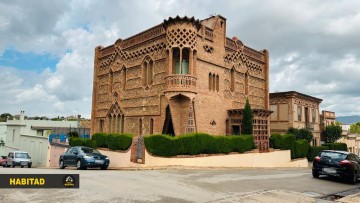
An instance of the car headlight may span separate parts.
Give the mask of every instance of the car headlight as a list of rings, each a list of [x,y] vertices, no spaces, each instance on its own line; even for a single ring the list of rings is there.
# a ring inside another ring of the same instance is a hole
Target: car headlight
[[[106,157],[104,158],[108,160],[110,158]]]
[[[85,155],[83,158],[88,159],[92,159],[92,157],[90,156]]]

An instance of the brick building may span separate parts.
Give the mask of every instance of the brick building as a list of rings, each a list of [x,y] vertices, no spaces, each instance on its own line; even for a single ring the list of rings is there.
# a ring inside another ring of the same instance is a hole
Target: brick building
[[[319,107],[322,100],[321,99],[304,94],[294,91],[289,91],[287,92],[282,92],[270,93],[270,108],[273,112],[271,115],[271,123],[270,121],[271,134],[278,133],[286,133],[290,127],[297,128],[299,129],[304,128],[309,129],[312,133],[314,137],[312,144],[316,146],[320,144],[320,124]]]
[[[258,147],[262,149],[268,149],[269,114],[269,54],[267,50],[257,51],[245,45],[235,37],[231,39],[226,37],[226,19],[218,15],[202,20],[185,17],[170,18],[162,23],[126,39],[119,39],[112,45],[105,47],[97,46],[95,50],[92,113],[92,132],[107,132],[130,133],[136,135],[144,135],[161,133],[174,135],[178,135],[190,132],[205,132],[210,134],[219,135],[240,134],[241,128],[242,110],[248,97],[254,113],[254,138]]]

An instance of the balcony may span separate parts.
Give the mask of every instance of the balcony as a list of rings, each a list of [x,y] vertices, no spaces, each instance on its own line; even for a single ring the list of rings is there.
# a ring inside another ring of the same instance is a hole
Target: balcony
[[[196,93],[196,82],[197,78],[191,75],[190,75],[174,74],[176,75],[172,75],[165,77],[166,84],[166,88],[165,92],[183,92]]]

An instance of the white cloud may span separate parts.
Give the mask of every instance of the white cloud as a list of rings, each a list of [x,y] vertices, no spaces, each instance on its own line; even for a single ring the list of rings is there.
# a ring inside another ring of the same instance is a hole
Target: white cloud
[[[227,33],[228,37],[237,36],[245,44],[256,49],[269,49],[271,68],[270,81],[271,91],[287,91],[294,90],[322,98],[324,108],[343,114],[359,113],[360,109],[355,104],[360,103],[359,92],[360,83],[358,77],[360,73],[360,41],[358,37],[360,33],[360,2],[355,0],[343,1],[296,1],[278,0],[270,1],[232,0],[220,5],[217,1],[195,1],[191,0],[177,1],[173,0],[169,1],[156,0],[148,1],[84,1],[52,2],[50,7],[46,0],[35,0],[30,2],[16,1],[0,3],[0,56],[7,47],[26,52],[47,53],[60,57],[55,70],[47,69],[39,73],[0,67],[0,80],[4,81],[0,87],[0,92],[7,98],[0,101],[0,105],[6,110],[17,113],[20,107],[34,115],[47,114],[80,114],[90,116],[92,88],[94,48],[98,45],[108,46],[119,38],[123,39],[163,22],[164,19],[178,15],[194,16],[200,19],[206,18],[211,14],[220,14],[227,18]]]

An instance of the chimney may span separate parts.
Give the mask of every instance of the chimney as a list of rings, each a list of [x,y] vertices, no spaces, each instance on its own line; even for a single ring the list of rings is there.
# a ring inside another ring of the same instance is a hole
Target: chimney
[[[24,120],[24,111],[21,111],[20,116],[20,120]]]

